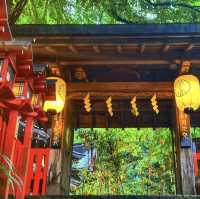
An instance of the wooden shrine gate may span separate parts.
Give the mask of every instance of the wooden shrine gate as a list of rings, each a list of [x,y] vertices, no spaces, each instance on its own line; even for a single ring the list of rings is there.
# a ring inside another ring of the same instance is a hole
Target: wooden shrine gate
[[[48,149],[31,149],[31,135],[33,128],[33,121],[47,122],[40,102],[36,107],[24,99],[32,98],[30,91],[38,95],[46,92],[45,74],[39,84],[37,78],[33,73],[33,69],[38,70],[41,66],[46,67],[52,76],[60,77],[65,80],[67,89],[66,93],[62,93],[62,88],[58,91],[60,95],[67,95],[63,115],[62,125],[65,125],[64,131],[60,132],[61,140],[60,149],[62,153],[61,178],[59,195],[64,194],[69,194],[73,135],[73,128],[118,128],[127,128],[131,127],[140,128],[169,128],[173,131],[175,158],[175,169],[177,194],[196,194],[194,171],[191,147],[186,148],[182,147],[181,138],[184,132],[190,133],[190,126],[199,127],[200,110],[198,110],[189,116],[178,110],[175,104],[173,82],[183,69],[185,60],[190,63],[187,70],[199,77],[200,73],[199,65],[200,61],[199,55],[200,49],[200,25],[196,24],[140,25],[53,25],[17,25],[12,27],[12,36],[6,14],[3,18],[0,14],[0,29],[3,33],[0,44],[0,51],[3,57],[14,56],[14,62],[15,78],[11,85],[8,81],[9,77],[4,72],[4,81],[0,87],[1,91],[7,89],[6,101],[0,91],[0,104],[3,110],[8,112],[8,122],[6,116],[1,122],[0,138],[6,137],[6,142],[0,140],[1,148],[4,144],[4,151],[14,163],[26,186],[23,187],[23,193],[19,193],[18,198],[23,198],[25,194],[36,194],[45,192],[45,183],[48,158]],[[29,122],[24,146],[15,138],[18,116],[24,116]],[[133,97],[137,97],[137,107],[140,115],[132,114],[130,102]],[[151,102],[152,96],[157,105],[158,112]],[[22,82],[26,91],[22,96],[21,89]],[[19,154],[26,154],[26,162]],[[13,93],[14,84],[18,88],[17,92]],[[0,5],[5,5],[5,0],[0,0]],[[32,52],[34,56],[34,67],[32,63]],[[5,7],[0,7],[4,12],[0,12],[5,14]],[[16,40],[8,42],[13,36]],[[43,95],[39,101],[43,103]],[[174,196],[174,198],[181,198],[181,196]],[[24,47],[24,42],[28,45]],[[4,126],[7,130],[5,134]],[[22,169],[24,165],[27,169]],[[6,189],[8,195],[8,185]]]
[[[182,148],[180,138],[185,129],[189,132],[189,126],[196,127],[200,126],[199,121],[199,111],[192,113],[190,117],[184,114],[177,109],[175,105],[173,91],[173,82],[181,70],[186,59],[190,60],[190,68],[198,75],[198,65],[200,61],[196,53],[200,50],[198,42],[200,42],[198,36],[194,41],[192,35],[197,29],[196,25],[192,30],[191,26],[175,26],[174,33],[171,26],[152,26],[149,32],[144,28],[147,26],[136,26],[132,25],[126,26],[112,26],[113,32],[108,31],[108,26],[104,26],[97,31],[97,26],[88,26],[86,30],[81,26],[45,26],[46,28],[35,25],[30,25],[26,26],[19,26],[13,27],[14,36],[21,39],[23,38],[34,39],[33,47],[34,51],[35,63],[40,64],[48,64],[51,74],[62,77],[67,83],[66,103],[64,113],[64,118],[65,130],[62,135],[62,160],[61,173],[62,173],[60,186],[62,190],[57,194],[68,194],[70,186],[71,158],[72,154],[73,128],[93,128],[97,127],[112,128],[127,128],[131,127],[144,128],[148,127],[159,128],[171,128],[174,136],[174,147],[176,154],[176,181],[177,193],[182,194],[195,194],[195,180],[191,148]],[[136,118],[131,112],[130,100],[135,96],[137,97],[137,104],[140,115]],[[159,114],[156,114],[151,104],[151,98],[156,94],[159,110]],[[113,116],[110,117],[105,101],[111,96],[112,98]],[[84,100],[88,93],[91,95],[87,104],[91,105],[91,111],[87,112],[84,107]],[[165,35],[169,35],[174,39],[171,40]],[[140,37],[134,30],[140,31]],[[194,34],[200,34],[198,31]],[[56,64],[59,59],[59,65]],[[144,29],[147,31],[143,34]],[[56,54],[56,61],[54,58]]]

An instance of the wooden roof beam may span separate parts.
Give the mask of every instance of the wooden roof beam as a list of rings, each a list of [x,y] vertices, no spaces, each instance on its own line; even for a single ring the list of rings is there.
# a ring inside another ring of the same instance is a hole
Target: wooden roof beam
[[[117,59],[115,60],[87,60],[89,61],[84,60],[64,61],[62,61],[58,62],[62,65],[68,66],[79,65],[83,66],[86,65],[105,65],[103,64],[112,65],[168,65],[172,62],[169,60],[135,60],[126,60],[120,59],[122,60]],[[43,63],[47,63],[48,61],[49,60],[43,61],[41,60],[38,62]]]
[[[185,51],[187,52],[193,49],[194,48],[194,44],[190,44],[186,47]]]
[[[55,54],[56,56],[57,52],[57,51],[53,48],[49,46],[46,46],[45,49],[47,51],[50,53]]]
[[[145,44],[141,44],[143,45],[140,45],[140,54],[143,54],[145,50],[146,45]]]
[[[123,50],[121,45],[118,45],[117,47],[117,51],[120,55],[122,53],[122,49]]]
[[[68,48],[71,52],[75,54],[79,54],[78,50],[72,45],[69,45]]]
[[[101,52],[100,48],[98,47],[100,46],[95,45],[92,47],[94,51],[96,54],[100,54]]]
[[[148,98],[152,96],[156,93],[158,98],[167,99],[171,99],[172,97],[173,90],[173,86],[171,82],[104,82],[96,83],[98,82],[92,83],[69,83],[68,86],[68,93],[70,98],[75,99],[81,99],[89,92],[91,97],[102,98],[113,96],[117,98],[130,98],[134,96],[137,96],[141,98]]]
[[[172,99],[173,95],[172,92],[160,92],[162,91],[156,92],[151,91],[147,92],[137,92],[133,91],[127,92],[107,92],[98,92],[92,91],[90,92],[89,92],[92,99],[103,99],[107,98],[111,96],[116,99],[130,99],[135,96],[140,99],[144,99],[149,98],[149,99],[156,93],[157,98],[160,99]],[[68,95],[70,99],[77,100],[83,99],[88,93],[87,91],[82,91],[84,92],[77,92],[71,93]]]
[[[168,44],[164,45],[164,46],[162,50],[163,52],[167,52],[170,48],[170,46],[171,45]]]

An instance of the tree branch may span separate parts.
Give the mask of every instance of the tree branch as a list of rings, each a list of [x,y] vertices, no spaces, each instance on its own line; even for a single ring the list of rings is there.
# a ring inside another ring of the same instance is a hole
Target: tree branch
[[[113,8],[111,8],[110,12],[113,18],[115,18],[117,21],[128,24],[132,24],[134,22],[129,20],[128,20],[119,15],[115,9]]]
[[[193,6],[189,4],[184,3],[180,3],[170,2],[166,1],[162,3],[155,3],[150,0],[145,0],[148,4],[154,7],[168,7],[172,6],[175,7],[179,7],[186,8],[194,10],[192,11],[200,12],[200,6]]]
[[[16,4],[16,5],[11,13],[9,17],[9,21],[11,25],[15,24],[17,20],[21,14],[24,8],[28,1],[29,0],[19,0]]]

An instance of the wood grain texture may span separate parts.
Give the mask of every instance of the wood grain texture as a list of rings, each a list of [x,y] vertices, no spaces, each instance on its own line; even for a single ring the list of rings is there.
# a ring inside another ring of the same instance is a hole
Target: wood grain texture
[[[64,111],[64,133],[62,139],[62,145],[61,149],[62,153],[61,168],[61,193],[64,194],[69,194],[70,190],[70,179],[72,160],[72,149],[74,134],[73,128],[74,124],[73,119],[74,119],[72,111],[72,106],[70,102],[69,97],[66,101]]]
[[[177,107],[175,107],[175,102],[173,108],[174,111],[173,116],[174,116],[172,120],[173,120],[174,126],[175,139],[176,157],[176,178],[177,190],[177,194],[183,194],[185,195],[196,194],[195,183],[194,170],[192,154],[192,149],[190,148],[181,148],[181,143],[180,145],[181,140],[181,136],[184,132],[183,131],[187,130],[187,133],[190,137],[190,131],[189,133],[190,125],[190,116],[180,111],[179,111]],[[183,121],[183,117],[185,121],[186,120],[188,121],[184,122]],[[185,125],[187,126],[182,126]]]

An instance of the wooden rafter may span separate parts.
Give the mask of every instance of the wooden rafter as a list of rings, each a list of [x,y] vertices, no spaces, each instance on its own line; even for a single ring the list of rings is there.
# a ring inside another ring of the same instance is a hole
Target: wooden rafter
[[[194,44],[190,44],[186,47],[185,51],[187,52],[193,49],[194,48]]]
[[[140,54],[143,54],[145,50],[146,45],[144,44],[143,43],[140,47]]]
[[[167,44],[165,45],[164,46],[162,51],[164,52],[166,52],[170,49],[170,45],[168,44]]]
[[[123,46],[119,45],[117,47],[117,51],[120,55],[122,52],[122,47]]]
[[[94,44],[93,49],[95,52],[95,53],[100,54],[101,52],[100,48],[98,47],[100,46],[95,45]]]
[[[68,48],[72,53],[77,54],[79,53],[77,49],[72,45],[69,45]]]
[[[49,46],[46,46],[45,49],[46,50],[51,53],[56,55],[58,52],[53,48]]]

